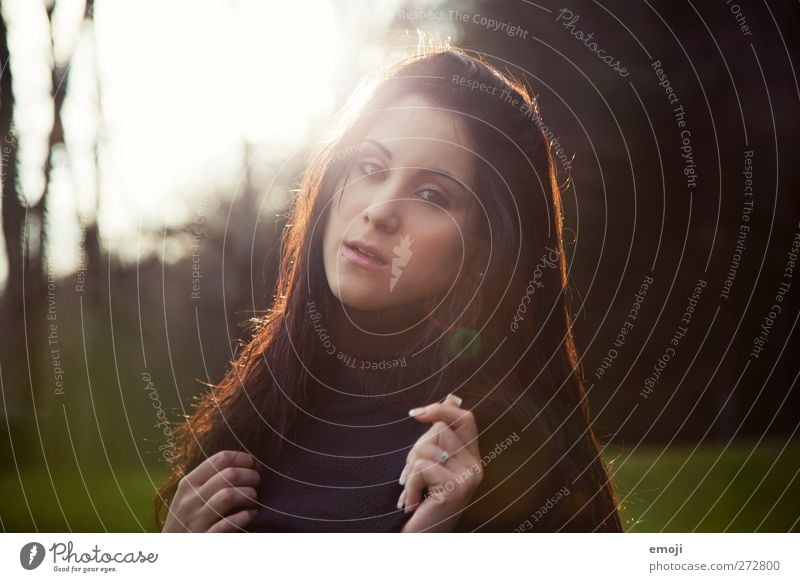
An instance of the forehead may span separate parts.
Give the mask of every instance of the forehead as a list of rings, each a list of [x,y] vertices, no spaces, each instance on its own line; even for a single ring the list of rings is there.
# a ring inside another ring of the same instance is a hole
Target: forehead
[[[458,114],[443,110],[429,101],[417,95],[410,95],[393,100],[381,110],[368,114],[369,128],[364,138],[382,142],[392,153],[392,162],[405,166],[428,167],[435,166],[457,173],[461,179],[471,179],[475,157],[472,151],[473,147],[463,120],[459,118]]]

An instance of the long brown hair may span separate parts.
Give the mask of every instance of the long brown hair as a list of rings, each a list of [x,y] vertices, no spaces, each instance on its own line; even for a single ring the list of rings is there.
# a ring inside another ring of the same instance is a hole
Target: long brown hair
[[[398,96],[414,94],[458,118],[468,129],[478,165],[478,197],[485,216],[479,229],[465,240],[467,259],[453,287],[429,301],[424,345],[431,345],[417,360],[446,392],[457,392],[469,404],[481,404],[480,424],[489,424],[507,413],[524,426],[531,422],[544,435],[562,482],[580,482],[585,505],[568,528],[586,531],[621,531],[616,495],[591,427],[586,397],[579,374],[567,298],[568,280],[562,238],[562,211],[555,162],[541,123],[537,104],[525,87],[477,57],[457,49],[441,47],[422,51],[394,66],[353,98],[331,136],[315,150],[288,214],[288,224],[282,236],[281,263],[274,300],[266,315],[253,320],[253,335],[219,383],[201,396],[193,414],[178,427],[179,448],[174,468],[155,498],[156,523],[161,528],[181,477],[219,449],[247,450],[266,465],[277,458],[300,410],[308,401],[309,372],[325,364],[323,349],[308,320],[306,307],[311,300],[321,313],[333,313],[335,302],[324,273],[319,225],[372,119],[369,113],[387,109]]]

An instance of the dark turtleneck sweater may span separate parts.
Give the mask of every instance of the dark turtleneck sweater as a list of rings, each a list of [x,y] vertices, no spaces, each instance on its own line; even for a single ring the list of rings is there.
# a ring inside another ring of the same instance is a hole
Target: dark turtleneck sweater
[[[396,502],[403,489],[398,482],[408,451],[431,426],[408,416],[409,408],[442,400],[453,388],[436,385],[435,380],[392,386],[386,368],[397,367],[407,376],[414,377],[413,362],[407,358],[385,358],[353,356],[342,351],[340,359],[333,355],[309,386],[309,405],[298,416],[296,428],[279,461],[264,469],[258,493],[259,511],[247,530],[254,532],[399,532],[412,514],[397,509]],[[473,409],[479,433],[479,448],[484,461],[484,477],[469,506],[458,521],[456,531],[529,531],[554,530],[541,516],[534,522],[533,515],[566,484],[555,478],[539,478],[549,465],[544,448],[533,455],[541,441],[534,437],[534,424],[524,431],[507,414],[488,428],[494,418],[490,412],[465,398],[461,408]],[[339,345],[355,349],[355,344],[338,335]],[[561,495],[559,512],[569,503],[570,497]]]

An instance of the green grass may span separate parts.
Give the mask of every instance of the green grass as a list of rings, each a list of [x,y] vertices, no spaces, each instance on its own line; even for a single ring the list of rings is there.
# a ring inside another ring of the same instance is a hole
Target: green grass
[[[607,451],[606,457],[611,461],[621,498],[625,500],[623,513],[627,531],[641,532],[678,531],[715,532],[777,532],[798,531],[800,512],[800,442],[790,442],[782,452],[785,443],[761,443],[757,448],[754,441],[732,443],[723,453],[724,446],[701,446],[692,454],[693,446],[639,448],[633,453],[623,450]]]
[[[800,514],[800,442],[791,443],[781,454],[782,443],[762,443],[757,449],[752,442],[737,442],[722,453],[723,446],[703,446],[690,456],[692,447],[639,448],[635,451],[608,448],[606,457],[610,462],[624,505],[623,516],[628,530],[637,532],[718,531],[797,531]],[[147,470],[115,471],[118,486],[109,470],[84,471],[85,487],[74,467],[52,471],[53,486],[46,470],[39,468],[25,470],[21,476],[24,487],[24,496],[16,472],[7,472],[0,477],[0,531],[81,532],[107,531],[124,532],[156,531],[152,513],[154,488],[164,478],[165,466]]]
[[[3,530],[7,532],[33,531],[46,532],[131,532],[156,531],[153,513],[154,488],[160,484],[165,475],[165,469],[158,467],[150,470],[115,470],[113,476],[110,470],[102,471],[97,470],[83,471],[85,485],[77,471],[73,469],[52,469],[52,483],[45,468],[26,469],[21,475],[24,491],[20,486],[20,481],[15,473],[0,476],[0,490],[2,494],[0,501],[0,515]]]

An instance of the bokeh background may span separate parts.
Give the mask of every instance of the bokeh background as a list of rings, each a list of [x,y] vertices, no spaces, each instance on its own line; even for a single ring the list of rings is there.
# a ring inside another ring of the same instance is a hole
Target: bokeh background
[[[217,381],[247,332],[246,321],[266,309],[272,295],[282,217],[311,149],[359,80],[414,47],[421,33],[472,50],[531,87],[559,155],[575,330],[594,426],[621,493],[629,531],[798,531],[800,522],[798,355],[800,204],[798,45],[800,10],[796,2],[692,1],[571,1],[567,7],[546,0],[436,2],[375,1],[3,0],[0,27],[0,138],[2,142],[2,239],[0,243],[0,418],[0,531],[153,531],[152,498],[169,467],[170,431],[207,384]],[[688,324],[682,320],[699,281],[703,283]]]

